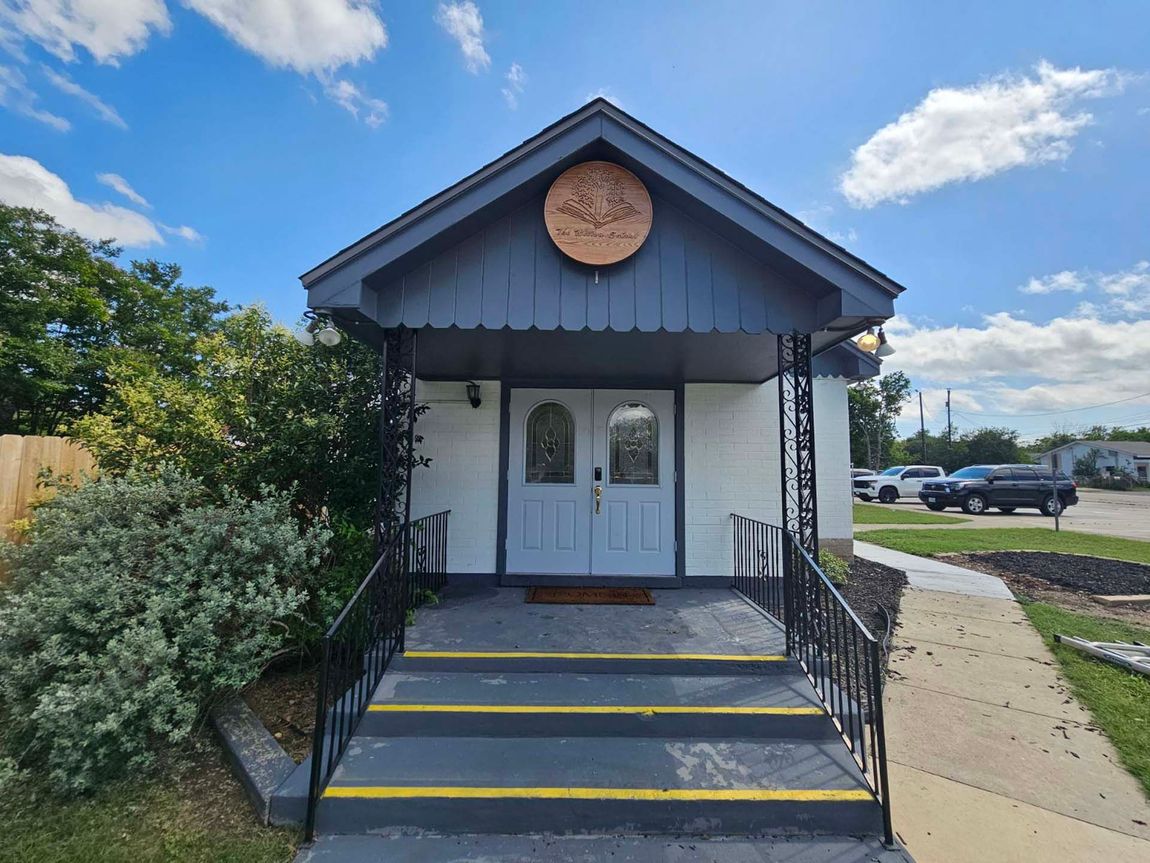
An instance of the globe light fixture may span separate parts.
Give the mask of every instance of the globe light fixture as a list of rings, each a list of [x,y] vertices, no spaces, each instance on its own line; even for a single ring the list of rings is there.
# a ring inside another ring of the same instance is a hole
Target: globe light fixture
[[[874,327],[869,327],[867,332],[861,335],[855,342],[857,347],[861,350],[868,353],[874,353],[880,346],[880,338],[875,334]]]
[[[307,321],[306,325],[294,333],[295,338],[302,346],[313,346],[317,340],[320,344],[331,347],[340,343],[342,339],[341,333],[335,328],[327,317],[322,317],[312,310],[305,312],[303,316]]]
[[[883,358],[893,355],[896,350],[890,345],[888,340],[882,327],[880,327],[877,336],[879,344],[874,353],[876,357]]]
[[[331,347],[340,343],[342,337],[338,330],[334,328],[331,324],[327,324],[317,333],[315,337],[321,344]]]

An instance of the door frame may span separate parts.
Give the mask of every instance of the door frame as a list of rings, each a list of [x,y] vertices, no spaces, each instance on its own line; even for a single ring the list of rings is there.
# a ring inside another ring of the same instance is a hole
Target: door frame
[[[675,568],[675,576],[557,576],[567,584],[577,580],[584,584],[623,585],[640,581],[654,582],[667,587],[682,587],[685,577],[686,544],[685,529],[685,386],[682,381],[636,380],[613,381],[608,383],[592,380],[561,381],[517,380],[504,380],[500,382],[499,474],[498,491],[496,576],[502,584],[507,578],[508,487],[510,436],[510,406],[511,390],[515,388],[563,389],[659,389],[673,391],[674,404],[674,474]],[[548,576],[541,576],[539,581],[546,581]]]

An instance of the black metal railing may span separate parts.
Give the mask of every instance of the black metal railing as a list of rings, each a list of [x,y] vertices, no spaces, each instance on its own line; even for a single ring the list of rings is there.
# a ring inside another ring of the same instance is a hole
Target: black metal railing
[[[446,582],[447,524],[450,511],[445,511],[394,528],[373,567],[321,639],[321,654],[317,677],[315,723],[305,831],[308,842],[313,838],[317,804],[350,740],[394,654],[404,648],[407,611],[420,605]]]
[[[409,584],[411,607],[418,607],[430,593],[438,592],[446,584],[447,554],[447,528],[450,509],[412,521],[410,530],[411,566]]]
[[[882,645],[855,613],[817,563],[789,531],[734,514],[734,588],[785,626],[787,653],[798,660],[882,808],[886,844],[894,843],[890,806],[882,696],[883,684]]]
[[[785,594],[786,581],[783,577],[784,569],[783,555],[787,538],[782,528],[732,513],[734,532],[734,586],[749,599],[785,626],[786,620],[787,598]],[[788,653],[791,646],[788,638]]]

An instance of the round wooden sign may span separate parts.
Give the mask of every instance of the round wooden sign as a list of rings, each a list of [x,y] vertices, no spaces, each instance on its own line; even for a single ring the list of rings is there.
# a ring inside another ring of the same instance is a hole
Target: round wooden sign
[[[626,259],[642,245],[649,233],[652,220],[652,202],[644,185],[633,173],[616,164],[600,161],[589,161],[569,168],[554,181],[546,197],[544,217],[548,232],[559,249],[573,259],[589,265],[609,265]]]

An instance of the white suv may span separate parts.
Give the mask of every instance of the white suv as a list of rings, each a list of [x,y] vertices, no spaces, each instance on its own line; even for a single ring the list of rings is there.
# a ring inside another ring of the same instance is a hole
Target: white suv
[[[866,502],[876,498],[883,503],[892,503],[900,497],[909,497],[917,500],[923,481],[939,479],[947,475],[940,466],[924,466],[913,465],[891,467],[879,474],[855,478],[852,482],[853,495]]]

